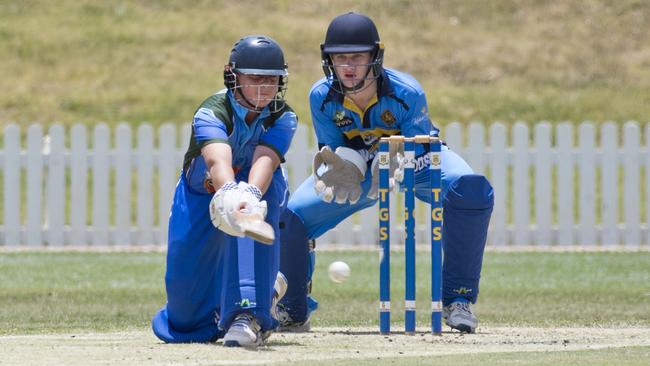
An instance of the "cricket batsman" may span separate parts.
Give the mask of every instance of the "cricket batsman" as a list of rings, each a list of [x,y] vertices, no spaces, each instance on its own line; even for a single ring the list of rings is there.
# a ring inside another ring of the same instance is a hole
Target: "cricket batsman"
[[[176,189],[171,210],[168,237],[167,267],[165,277],[167,304],[153,317],[152,325],[155,336],[168,343],[209,342],[222,338],[225,346],[244,346],[253,347],[261,345],[278,323],[272,312],[286,289],[286,281],[279,271],[279,218],[286,205],[288,195],[286,178],[280,165],[293,137],[297,124],[297,116],[284,101],[288,74],[282,50],[274,40],[266,36],[253,35],[242,38],[233,46],[228,63],[224,68],[225,89],[207,98],[196,111],[193,118],[191,140]]]

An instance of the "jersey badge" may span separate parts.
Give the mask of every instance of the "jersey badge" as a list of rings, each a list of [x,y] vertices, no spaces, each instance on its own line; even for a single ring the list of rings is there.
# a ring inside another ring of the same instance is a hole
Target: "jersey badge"
[[[344,111],[336,111],[334,117],[334,121],[337,127],[342,128],[353,124],[353,122],[350,118],[346,116]]]
[[[388,126],[390,127],[391,126],[395,123],[396,119],[394,115],[389,111],[391,110],[386,110],[381,113],[381,118],[384,123]]]

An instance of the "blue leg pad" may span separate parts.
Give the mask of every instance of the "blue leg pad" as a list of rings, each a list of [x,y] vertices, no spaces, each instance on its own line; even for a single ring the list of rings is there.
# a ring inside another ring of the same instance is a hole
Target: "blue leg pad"
[[[471,302],[476,302],[479,290],[479,282],[488,227],[493,206],[494,195],[492,187],[486,178],[481,175],[470,174],[461,176],[450,184],[448,191],[443,200],[444,209],[443,216],[443,243],[444,253],[443,276],[443,303],[446,305],[458,297],[464,298]]]

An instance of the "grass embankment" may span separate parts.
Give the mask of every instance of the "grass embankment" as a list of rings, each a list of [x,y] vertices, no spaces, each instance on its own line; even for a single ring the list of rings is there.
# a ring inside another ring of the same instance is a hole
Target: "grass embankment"
[[[246,0],[236,2],[216,1],[137,1],[101,2],[86,0],[0,2],[0,72],[3,81],[0,90],[0,125],[12,121],[25,125],[35,120],[44,123],[144,122],[188,122],[199,102],[222,85],[221,70],[232,44],[242,35],[254,33],[269,34],[282,44],[291,71],[288,98],[304,123],[310,121],[306,96],[312,83],[321,76],[319,47],[329,21],[336,15],[351,9],[367,13],[376,21],[387,50],[385,64],[415,75],[427,91],[431,117],[442,125],[450,121],[563,121],[647,120],[650,115],[650,39],[645,25],[650,17],[650,3],[636,0],[547,2],[502,0],[478,2],[370,0],[338,1],[317,0],[308,2],[280,0],[265,2]]]

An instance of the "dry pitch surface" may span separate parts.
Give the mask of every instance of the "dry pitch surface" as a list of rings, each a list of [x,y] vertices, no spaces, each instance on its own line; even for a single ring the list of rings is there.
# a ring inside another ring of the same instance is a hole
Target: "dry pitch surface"
[[[285,364],[295,362],[323,361],[328,359],[349,360],[362,359],[369,360],[393,357],[415,357],[448,354],[546,351],[551,352],[584,350],[636,346],[650,346],[650,328],[526,328],[482,327],[477,334],[444,333],[442,337],[433,337],[423,327],[415,337],[397,333],[387,336],[378,335],[375,328],[318,328],[310,333],[296,334],[273,334],[267,345],[254,350],[226,348],[219,341],[215,344],[197,344],[171,345],[160,343],[149,330],[113,333],[96,333],[7,336],[0,337],[0,365],[37,365],[54,364],[77,365],[153,365],[176,364],[211,365]]]

